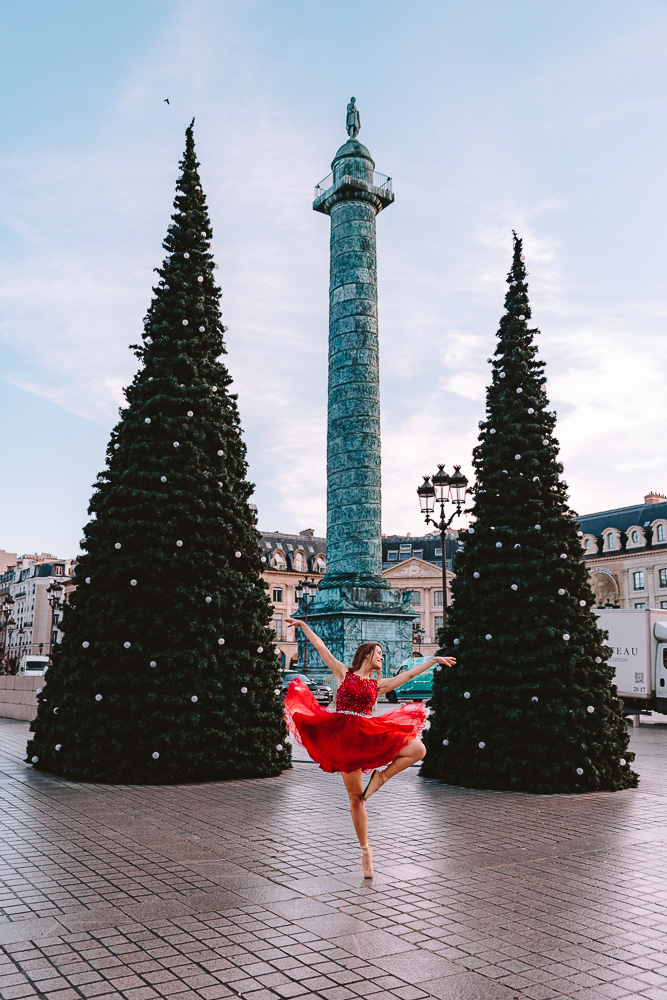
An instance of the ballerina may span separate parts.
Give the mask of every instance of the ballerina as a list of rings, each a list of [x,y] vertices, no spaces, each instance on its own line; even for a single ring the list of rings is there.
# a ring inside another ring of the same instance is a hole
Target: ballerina
[[[285,625],[301,629],[337,680],[336,711],[328,712],[318,704],[306,684],[297,677],[290,683],[285,698],[285,717],[291,735],[326,772],[340,772],[349,798],[351,815],[362,852],[362,871],[365,878],[373,878],[372,850],[368,842],[366,803],[387,781],[424,757],[426,751],[420,737],[426,721],[426,711],[422,703],[410,703],[382,716],[372,717],[371,712],[379,694],[394,690],[409,680],[436,664],[451,667],[457,662],[453,657],[434,656],[391,678],[381,677],[383,658],[382,646],[375,642],[364,642],[358,647],[350,667],[337,660],[311,628],[299,619],[284,618]],[[367,784],[363,787],[362,772],[372,771]],[[374,673],[379,674],[379,681],[370,676]]]

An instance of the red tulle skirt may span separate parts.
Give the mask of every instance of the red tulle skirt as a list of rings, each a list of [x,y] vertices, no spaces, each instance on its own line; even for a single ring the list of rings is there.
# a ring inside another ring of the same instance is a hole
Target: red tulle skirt
[[[290,733],[297,743],[304,747],[315,762],[326,772],[350,772],[360,769],[367,772],[389,764],[407,744],[420,736],[426,722],[426,708],[420,703],[408,703],[389,713],[376,717],[330,712],[321,707],[305,684],[293,682],[289,686],[285,699],[285,718]]]

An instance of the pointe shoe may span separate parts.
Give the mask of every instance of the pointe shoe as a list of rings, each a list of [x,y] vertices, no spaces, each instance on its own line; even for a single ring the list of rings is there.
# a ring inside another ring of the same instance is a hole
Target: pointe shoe
[[[362,852],[362,872],[365,878],[373,878],[374,874],[372,864],[372,848],[368,844],[361,848]]]
[[[387,779],[384,776],[384,772],[378,770],[374,770],[371,775],[371,777],[363,793],[362,798],[365,803],[367,800],[380,789]]]

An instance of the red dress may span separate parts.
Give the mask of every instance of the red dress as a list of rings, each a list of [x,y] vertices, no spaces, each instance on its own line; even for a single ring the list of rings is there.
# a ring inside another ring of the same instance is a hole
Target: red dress
[[[318,704],[306,684],[296,677],[290,684],[285,697],[285,716],[289,731],[298,744],[302,745],[325,772],[370,771],[390,763],[407,744],[420,736],[426,721],[425,707],[420,703],[409,703],[382,716],[372,717],[371,713],[378,696],[377,680],[361,677],[355,672],[348,671],[336,694],[336,712],[329,712]]]

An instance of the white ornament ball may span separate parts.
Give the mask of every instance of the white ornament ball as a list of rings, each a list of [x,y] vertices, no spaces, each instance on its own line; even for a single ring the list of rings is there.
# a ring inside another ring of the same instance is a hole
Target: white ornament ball
[[[541,526],[540,524],[536,524],[534,527],[536,531],[541,531]]]
[[[547,445],[549,444],[549,439],[545,438],[542,443],[546,446]]]
[[[118,450],[120,448],[120,444],[116,443],[115,445],[114,443],[114,450]]]
[[[193,703],[197,703],[198,701],[198,696],[194,695],[192,696],[191,697],[191,702]]]
[[[579,603],[581,607],[586,607],[586,601],[581,599]]]
[[[577,534],[578,537],[583,537],[583,533],[582,531],[578,531]]]
[[[281,690],[277,688],[278,689],[274,689],[274,693],[275,695],[279,695],[281,694]]]
[[[566,592],[564,588],[559,588],[558,593],[560,596],[564,596]]]
[[[188,321],[189,320],[185,319],[183,321],[182,319],[182,324],[184,327],[188,326]]]
[[[183,545],[183,541],[181,540],[177,540],[176,542],[176,546],[178,547],[182,547]]]
[[[160,754],[158,753],[160,752],[153,752],[152,754],[152,758],[155,760],[159,759]]]
[[[240,550],[239,552],[238,549],[235,553],[235,557],[237,558],[241,558],[242,554]]]
[[[115,547],[116,550],[120,550],[122,546],[121,543],[117,542],[114,547]]]
[[[449,745],[449,741],[448,739],[444,739],[442,742],[443,747],[444,746],[448,746]]]
[[[626,761],[623,757],[619,761],[619,762],[621,766],[625,766],[627,762]]]
[[[475,531],[474,527],[469,527],[468,529],[468,533],[470,534],[474,534],[475,532]]]
[[[480,575],[479,572],[475,571],[473,574],[473,576],[475,579],[479,579]]]
[[[199,328],[199,332],[201,333],[205,332],[205,328],[204,326],[200,326]]]
[[[95,695],[95,700],[98,702],[102,701],[103,696],[99,693]]]
[[[130,584],[132,586],[137,586],[137,582],[139,582],[135,579],[131,579]]]
[[[60,744],[56,744],[55,746],[55,750],[58,751],[60,751],[62,747],[62,745]]]
[[[589,714],[593,714],[595,710],[594,706],[589,706],[587,707],[587,711]]]
[[[561,559],[567,559],[567,553],[561,553],[560,556]]]
[[[44,688],[39,688],[37,689],[36,690],[36,694],[38,695],[42,693],[43,689]]]
[[[91,579],[92,578],[88,577],[85,580],[86,585],[91,583]]]
[[[59,709],[57,708],[59,707],[55,707],[53,710],[53,714],[57,714]]]
[[[577,768],[576,771],[577,775],[583,775],[584,772],[582,768]]]
[[[189,252],[185,252],[183,255],[185,259],[189,259],[190,256]]]
[[[453,641],[454,645],[458,645],[460,644],[460,640],[459,638],[455,638]]]
[[[511,588],[514,591],[518,590],[518,585],[512,583]]]
[[[222,488],[222,482],[218,482],[217,484],[219,488]]]
[[[568,641],[570,640],[570,636],[568,633],[564,633],[563,635],[563,639],[564,641]]]
[[[131,643],[127,641],[125,642],[124,643],[124,648],[129,649],[131,645]]]
[[[187,416],[189,417],[193,417],[194,414],[193,411],[189,410],[188,412],[187,410]]]
[[[514,455],[515,460],[520,460],[522,456],[520,456],[522,455],[518,453]]]
[[[471,695],[470,692],[465,691],[463,696],[464,696],[465,699],[470,699]]]
[[[283,747],[284,746],[280,743],[276,745],[276,750],[278,751],[282,751]]]
[[[537,696],[532,696],[531,701],[537,703],[539,700]]]
[[[484,741],[480,741],[478,744],[478,746],[480,749],[484,749],[486,745]]]
[[[534,476],[532,481],[535,482],[539,482],[539,478],[538,476]]]
[[[596,657],[595,658],[595,662],[598,663],[598,664],[602,662],[602,658],[598,656]]]
[[[33,763],[37,763],[39,759],[36,755],[31,758],[32,762]]]
[[[494,434],[496,433],[496,429],[495,428],[491,428],[489,432],[490,434]]]
[[[499,541],[494,544],[496,544],[496,548],[500,549],[501,547],[502,549],[502,542]]]
[[[202,231],[201,234],[201,236],[205,238],[207,237],[207,233],[204,231]]]
[[[219,449],[217,453],[218,457],[222,457],[224,455],[224,451]]]
[[[201,187],[202,186],[196,185],[195,188],[195,190],[200,191],[202,190]]]
[[[516,390],[517,394],[521,394],[523,392],[523,388],[518,386]]]
[[[151,660],[149,664],[149,665],[151,668],[155,668],[157,667],[157,663],[155,660]]]
[[[216,391],[217,393],[217,385],[216,387],[215,385],[211,387],[211,391],[215,393]]]
[[[148,336],[146,337],[145,338],[145,343],[149,345],[153,343],[152,337]]]
[[[89,642],[87,641],[83,641],[82,643],[82,647],[85,649],[89,647]]]
[[[205,601],[210,604],[212,601],[212,597],[210,596],[206,596]]]
[[[490,634],[486,634],[485,637],[486,640],[488,641],[492,640],[492,635]]]
[[[504,372],[499,372],[499,376],[500,378],[504,378],[506,377],[506,373]]]
[[[146,417],[144,422],[147,424],[149,424],[151,423],[151,419],[150,417]]]
[[[198,276],[197,281],[200,283],[202,283],[204,279],[202,275]]]
[[[532,415],[535,412],[534,408],[530,407],[529,409],[528,407],[527,413]]]
[[[220,645],[224,645],[225,641],[225,639],[223,638],[219,638],[218,640],[218,644]]]
[[[526,317],[524,316],[526,315],[522,314],[518,316],[520,321],[524,321]]]
[[[241,689],[241,693],[244,694],[246,694],[248,689],[246,688],[248,687],[242,687]]]
[[[521,544],[519,543],[515,543],[514,548],[516,550],[521,549]]]
[[[257,648],[257,652],[261,654],[263,652],[263,648],[264,647],[260,646]]]
[[[174,442],[173,443],[173,447],[176,448],[180,447],[180,442],[176,441]]]
[[[165,284],[164,287],[165,290],[169,290],[170,288],[171,287],[167,284]]]
[[[162,483],[166,483],[167,481],[167,477],[163,475],[162,477],[161,475],[161,481]]]
[[[267,561],[265,556],[262,556],[261,558],[261,562],[266,563],[266,561]]]

